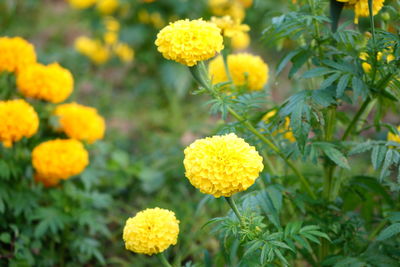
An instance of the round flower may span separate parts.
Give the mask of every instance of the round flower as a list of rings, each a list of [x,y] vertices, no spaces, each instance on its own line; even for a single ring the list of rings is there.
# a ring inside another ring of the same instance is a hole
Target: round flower
[[[259,56],[255,56],[247,53],[240,53],[238,54],[229,55],[227,59],[228,67],[231,76],[233,81],[234,85],[238,86],[242,86],[247,85],[250,90],[261,90],[268,80],[268,66]],[[222,82],[226,82],[229,80],[225,70],[225,68],[222,56],[218,56],[209,63],[209,74],[211,79],[214,84]]]
[[[19,141],[24,137],[28,138],[32,136],[37,132],[39,125],[39,121],[38,116],[33,107],[24,100],[19,99],[17,100],[0,101],[0,142],[2,142],[5,147],[11,147],[13,142]]]
[[[97,1],[98,0],[68,0],[68,1],[71,6],[72,7],[76,9],[85,9],[90,7],[94,5]]]
[[[353,8],[355,14],[354,23],[358,24],[359,17],[368,17],[369,13],[368,0],[338,0],[336,1],[345,3],[345,6],[349,8]],[[371,2],[373,2],[372,8],[373,14],[374,15],[376,15],[382,8],[385,0],[376,0]]]
[[[57,62],[46,66],[38,63],[25,67],[17,76],[17,86],[20,92],[26,97],[27,97],[45,100],[54,103],[58,103],[63,101],[69,97],[73,90],[74,80],[70,71],[62,67]]]
[[[236,50],[243,50],[247,48],[249,46],[250,42],[250,37],[248,33],[246,33],[242,32],[242,33],[235,34],[231,39],[231,44],[233,49]]]
[[[73,139],[57,139],[44,142],[35,147],[32,153],[32,163],[36,172],[35,176],[35,180],[41,182],[47,186],[50,186],[58,184],[60,180],[69,178],[80,173],[85,169],[89,162],[89,156],[82,143]]]
[[[98,9],[100,13],[104,15],[108,15],[114,13],[118,7],[119,5],[119,1],[117,0],[98,0],[96,8]]]
[[[133,61],[135,54],[133,49],[128,45],[124,43],[119,43],[115,46],[114,51],[117,56],[118,56],[121,61],[128,63]]]
[[[34,46],[25,40],[19,37],[12,37],[14,38],[6,37],[0,37],[0,73],[4,71],[13,72],[19,72],[23,68],[31,64],[36,62],[36,54],[34,48]]]
[[[388,141],[391,141],[395,142],[400,143],[400,135],[397,135],[391,132],[389,132],[387,138]],[[400,132],[400,126],[396,129]]]
[[[92,143],[103,138],[105,130],[105,122],[103,118],[98,114],[96,108],[89,107],[75,103],[66,103],[68,104],[63,104],[56,107],[54,114],[59,117],[59,130],[64,132],[70,138],[88,142],[88,143]]]
[[[209,194],[219,197],[223,196],[228,197],[238,192],[244,191],[252,185],[258,177],[263,168],[263,160],[254,147],[251,146],[242,139],[231,133],[231,134],[220,136],[215,136],[197,140],[184,150],[185,158],[184,157],[185,175],[193,186],[199,189],[202,193]]]
[[[247,32],[251,29],[250,28],[249,26],[245,24],[241,24],[241,22],[237,20],[233,20],[230,16],[225,16],[221,17],[211,17],[211,22],[216,24],[221,30],[223,36],[231,38],[238,34],[242,33]]]
[[[110,57],[110,52],[108,48],[106,46],[102,45],[100,41],[91,39],[87,37],[83,36],[79,37],[75,40],[75,49],[82,54],[86,56],[96,64],[100,65],[101,64],[105,63]]]
[[[221,34],[221,30],[213,23],[207,22],[200,19],[191,21],[187,19],[185,20],[179,20],[170,24],[161,30],[158,34],[155,43],[158,47],[158,51],[161,52],[166,59],[170,59],[188,66],[192,66],[196,65],[198,61],[203,61],[213,57],[223,49],[223,38]]]
[[[147,209],[138,213],[133,217],[129,218],[126,222],[123,232],[123,241],[124,239],[126,249],[138,253],[150,255],[160,253],[167,249],[171,245],[176,245],[179,232],[179,222],[176,218],[174,212],[156,207],[152,209]]]
[[[219,16],[223,16],[227,15],[231,16],[234,20],[243,21],[243,20],[245,16],[245,11],[243,3],[240,2],[245,2],[249,0],[237,0],[233,1],[229,0],[208,0],[208,4],[213,14]]]

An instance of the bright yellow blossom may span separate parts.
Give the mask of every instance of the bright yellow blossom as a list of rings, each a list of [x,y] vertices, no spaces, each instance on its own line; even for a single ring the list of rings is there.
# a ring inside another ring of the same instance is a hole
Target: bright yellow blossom
[[[250,37],[248,33],[246,33],[242,32],[235,35],[231,38],[231,44],[232,48],[236,51],[239,50],[243,50],[247,48],[250,44]]]
[[[111,45],[115,44],[118,40],[118,34],[116,32],[108,31],[104,33],[103,38],[105,43],[109,45]]]
[[[11,72],[19,72],[23,68],[27,66],[36,62],[36,54],[34,48],[34,46],[25,40],[19,37],[0,37],[0,73],[4,71]]]
[[[118,32],[120,29],[120,23],[115,18],[111,17],[106,17],[104,20],[104,24],[107,31],[114,32]]]
[[[138,253],[150,255],[160,253],[167,249],[170,245],[176,245],[179,232],[179,220],[176,219],[174,212],[156,207],[152,209],[148,209],[138,212],[135,216],[128,219],[123,230],[123,241],[124,239],[126,249]]]
[[[119,43],[115,46],[114,51],[117,56],[118,56],[121,61],[128,63],[133,61],[134,57],[134,50],[128,45],[124,43]]]
[[[76,9],[85,9],[90,7],[94,5],[97,1],[98,0],[67,0],[71,6],[72,7]]]
[[[345,6],[349,8],[353,8],[355,14],[354,23],[358,24],[359,18],[360,17],[368,17],[369,15],[368,0],[338,0],[336,1],[345,3]],[[382,8],[385,0],[375,0],[371,2],[373,3],[372,7],[373,15],[376,15]]]
[[[87,37],[81,36],[83,37],[78,37],[75,41],[75,49],[82,54],[88,57],[96,64],[100,65],[105,63],[110,57],[110,52],[108,48],[104,45],[102,45],[100,41],[96,40],[93,40]]]
[[[11,147],[13,143],[20,140],[24,137],[28,138],[32,136],[37,132],[39,125],[39,119],[37,114],[32,106],[24,100],[19,99],[17,100],[0,101],[0,142],[2,142],[4,147]]]
[[[193,186],[199,189],[202,193],[214,195],[216,198],[223,196],[228,197],[238,192],[244,191],[252,185],[258,177],[263,168],[263,160],[254,147],[251,146],[242,139],[232,133],[221,136],[215,136],[197,140],[184,150],[185,158],[184,157],[185,175]]]
[[[191,21],[187,19],[185,20],[180,20],[170,24],[164,28],[158,33],[156,42],[154,43],[158,46],[158,51],[161,52],[166,59],[170,59],[188,66],[192,66],[196,65],[198,61],[203,61],[213,57],[223,49],[223,38],[221,34],[221,30],[213,23],[207,22],[200,19]]]
[[[70,138],[76,139],[81,141],[85,141],[89,143],[92,143],[103,138],[105,130],[105,122],[103,118],[98,114],[96,109],[91,107],[84,106],[76,103],[68,103],[57,106],[54,113],[59,119],[59,126],[58,130],[63,131]]]
[[[211,11],[214,15],[221,16],[229,15],[230,16],[235,20],[239,21],[243,21],[243,20],[245,16],[245,11],[244,7],[240,1],[236,0],[233,1],[229,0],[208,0],[208,4],[211,10]]]
[[[387,140],[390,141],[400,143],[400,135],[397,135],[391,132],[389,132],[387,136]],[[400,132],[400,126],[396,129]]]
[[[96,7],[99,12],[104,15],[109,15],[115,12],[119,6],[119,1],[117,0],[98,0],[97,3]]]
[[[216,24],[221,30],[223,36],[231,38],[238,34],[242,33],[247,32],[251,29],[250,28],[249,26],[245,24],[241,24],[241,22],[240,21],[234,20],[229,16],[225,16],[221,17],[211,17],[211,22]]]

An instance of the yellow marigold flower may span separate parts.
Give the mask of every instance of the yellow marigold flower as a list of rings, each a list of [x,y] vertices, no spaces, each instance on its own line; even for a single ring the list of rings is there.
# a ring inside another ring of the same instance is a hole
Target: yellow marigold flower
[[[174,212],[156,207],[152,209],[148,209],[138,212],[135,216],[128,219],[123,230],[123,241],[124,239],[126,249],[138,253],[150,255],[160,253],[167,249],[170,245],[176,245],[179,232],[179,220],[176,219]]]
[[[19,37],[0,37],[0,73],[4,71],[13,72],[19,72],[23,68],[27,66],[36,62],[36,54],[34,48],[34,46],[25,40]]]
[[[97,40],[93,40],[87,37],[78,37],[75,41],[75,49],[82,54],[88,57],[96,64],[100,65],[106,62],[110,57],[110,53],[109,49],[105,46],[101,44],[101,42]]]
[[[124,43],[119,43],[115,46],[114,50],[115,54],[119,57],[121,61],[128,63],[133,61],[134,57],[134,50],[128,45]]]
[[[392,141],[395,142],[400,143],[400,135],[397,135],[391,132],[389,132],[387,138],[388,141]],[[399,131],[400,131],[400,126],[396,129]]]
[[[66,103],[68,104],[63,104],[56,107],[54,114],[59,117],[59,130],[64,132],[70,138],[88,142],[88,143],[92,143],[103,138],[105,130],[105,122],[103,118],[97,112],[96,108],[89,107],[75,103]]]
[[[290,119],[289,117],[285,117],[285,122],[282,128],[271,134],[275,135],[279,134],[283,134],[283,137],[289,141],[290,142],[295,142],[296,140],[292,131],[290,127]],[[267,123],[276,115],[277,111],[276,110],[272,110],[268,112],[263,116],[262,120]]]
[[[76,9],[85,9],[90,7],[94,5],[97,1],[98,0],[68,0],[70,6]]]
[[[108,31],[106,32],[105,32],[103,36],[104,40],[105,43],[109,45],[115,44],[118,40],[118,34],[116,32]]]
[[[345,6],[349,8],[353,8],[355,14],[354,23],[358,24],[359,17],[368,17],[369,15],[368,0],[338,0],[336,1],[345,3]],[[374,0],[373,3],[372,10],[373,15],[376,15],[382,8],[385,0]]]
[[[247,53],[241,53],[237,54],[229,55],[227,59],[228,67],[230,73],[234,84],[237,86],[243,86],[247,84],[250,90],[261,90],[268,80],[268,66],[259,56],[255,56]],[[211,79],[214,84],[228,81],[228,77],[226,73],[224,64],[222,56],[218,56],[209,63],[209,74]]]
[[[253,0],[236,0],[240,3],[246,8],[250,7],[253,3]]]
[[[213,14],[219,16],[223,16],[227,15],[231,16],[234,20],[243,21],[243,20],[245,16],[245,11],[243,5],[239,1],[221,0],[208,0],[208,4]]]
[[[234,20],[229,16],[224,16],[222,17],[211,17],[211,22],[214,23],[221,29],[222,35],[231,38],[238,34],[242,33],[247,32],[251,29],[250,28],[249,26],[245,24],[241,24],[240,21]]]
[[[104,24],[107,31],[118,32],[120,28],[120,23],[115,18],[111,17],[106,17],[104,20]]]
[[[20,92],[26,97],[27,97],[45,100],[54,103],[60,103],[69,97],[73,90],[74,82],[73,77],[70,71],[62,67],[57,62],[46,66],[38,63],[25,67],[17,76],[17,86]]]
[[[243,50],[247,48],[250,44],[250,37],[248,33],[246,33],[242,32],[235,35],[231,38],[231,45],[234,50]]]
[[[369,63],[365,62],[362,63],[362,67],[364,71],[364,72],[368,73],[370,72],[372,67],[371,66]]]
[[[215,136],[197,140],[184,150],[185,158],[184,157],[185,175],[193,186],[199,189],[202,193],[214,195],[216,198],[223,196],[228,197],[238,192],[244,191],[252,185],[258,177],[263,168],[263,160],[254,147],[251,146],[242,139],[231,133],[231,134],[220,136]]]
[[[223,38],[221,34],[221,30],[213,23],[206,22],[201,19],[191,21],[187,19],[185,20],[179,20],[173,23],[171,23],[160,31],[157,36],[157,39],[155,43],[158,47],[158,51],[161,52],[166,59],[170,59],[188,66],[192,66],[196,65],[198,61],[203,61],[213,57],[223,49]]]
[[[35,176],[35,180],[43,183],[47,186],[50,186],[58,184],[60,180],[69,178],[80,173],[85,169],[89,162],[89,156],[82,143],[73,139],[57,139],[44,142],[35,147],[32,152],[32,164],[36,172]]]
[[[117,9],[119,6],[119,1],[117,0],[98,0],[97,3],[96,7],[99,12],[104,15],[108,15],[114,13]]]
[[[4,147],[11,147],[13,143],[20,140],[24,137],[28,138],[32,136],[37,132],[39,125],[39,119],[37,114],[32,106],[24,100],[19,99],[17,100],[0,101],[0,142],[2,142]]]

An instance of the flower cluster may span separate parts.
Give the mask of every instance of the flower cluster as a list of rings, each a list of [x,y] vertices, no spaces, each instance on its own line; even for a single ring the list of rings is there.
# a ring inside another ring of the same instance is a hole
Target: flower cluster
[[[88,143],[92,143],[103,138],[105,130],[105,122],[103,118],[98,114],[96,109],[91,107],[84,106],[76,103],[68,103],[57,106],[54,113],[59,119],[59,130],[64,132],[70,138],[88,142]]]
[[[229,55],[227,58],[228,69],[232,78],[232,81],[235,86],[243,86],[247,85],[250,90],[261,90],[268,81],[268,66],[259,56],[255,56],[247,53],[241,53],[237,54]],[[215,84],[222,82],[226,82],[229,80],[224,64],[222,56],[218,56],[209,63],[209,74],[212,81]]]
[[[36,55],[35,51],[34,46],[25,40],[20,37],[0,37],[0,73],[4,71],[10,72],[14,72],[18,73],[19,71],[27,66],[36,62]]]
[[[377,61],[381,61],[384,57],[387,63],[389,63],[395,59],[395,57],[393,54],[393,49],[386,49],[388,50],[378,52],[376,57]],[[369,57],[369,55],[365,52],[361,52],[359,56],[359,57],[362,61],[362,67],[364,71],[364,72],[368,73],[370,72],[372,67],[370,63],[368,63]]]
[[[229,15],[221,17],[211,17],[211,22],[216,24],[222,31],[222,35],[230,39],[233,49],[238,50],[246,49],[250,43],[250,37],[248,33],[247,33],[250,29],[249,25],[243,24],[238,20],[233,20]]]
[[[123,239],[125,242],[125,248],[134,252],[151,255],[163,252],[165,250],[170,246],[176,244],[179,232],[179,222],[176,218],[174,212],[167,210],[158,208],[154,208],[138,212],[135,216],[128,219],[123,230]]]
[[[338,0],[336,1],[345,3],[345,6],[349,8],[353,8],[355,14],[354,23],[358,24],[359,18],[360,17],[368,17],[369,13],[368,0]],[[375,15],[382,9],[385,0],[376,0],[371,2],[373,3],[372,7],[373,15]]]
[[[252,185],[258,177],[263,168],[263,160],[254,147],[251,146],[242,139],[232,133],[227,135],[217,136],[197,140],[184,150],[185,158],[184,157],[185,175],[193,186],[199,189],[202,193],[211,194],[217,197],[223,196],[228,197],[238,192],[244,191]]]
[[[95,6],[99,13],[103,15],[108,15],[113,13],[118,9],[120,5],[119,0],[68,0],[70,6],[76,9],[86,9]]]
[[[283,125],[284,126],[280,128],[276,131],[272,133],[273,135],[282,134],[284,135],[282,136],[290,142],[295,142],[296,140],[292,131],[290,127],[290,119],[289,117],[285,117],[285,121]],[[276,110],[271,110],[264,115],[262,119],[265,123],[269,123],[272,118],[276,116],[277,112]]]
[[[223,49],[223,38],[221,34],[221,30],[213,23],[207,22],[200,19],[191,21],[187,19],[185,20],[180,20],[173,23],[164,28],[158,33],[156,42],[154,43],[158,46],[158,51],[161,52],[166,59],[170,59],[188,66],[192,66],[196,65],[198,61],[203,61],[213,57]]]
[[[39,119],[37,114],[33,107],[24,100],[18,99],[19,100],[0,101],[0,142],[2,142],[5,147],[11,147],[13,143],[20,140],[24,137],[28,138],[32,136],[37,132],[39,125]]]
[[[82,143],[73,139],[58,139],[44,142],[35,147],[32,153],[32,163],[36,172],[35,176],[35,180],[42,183],[46,186],[53,186],[58,184],[60,180],[64,180],[80,173],[85,169],[89,162],[89,156]]]
[[[20,92],[26,97],[44,100],[54,103],[60,103],[69,97],[73,90],[74,82],[73,77],[70,71],[62,67],[57,62],[49,65],[43,65],[39,63],[35,64],[32,64],[21,70],[17,77],[17,86]]]
[[[243,21],[243,20],[245,16],[245,8],[249,8],[252,4],[252,0],[208,0],[208,4],[212,13],[215,15],[219,16],[223,16],[227,15],[231,16],[234,20]]]

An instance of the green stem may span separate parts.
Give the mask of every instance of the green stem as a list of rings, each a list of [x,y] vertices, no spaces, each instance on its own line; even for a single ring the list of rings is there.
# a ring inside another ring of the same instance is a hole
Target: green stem
[[[163,265],[163,266],[168,267],[172,267],[172,266],[168,261],[166,258],[164,253],[163,252],[156,255],[158,256],[160,260]]]
[[[341,139],[343,141],[345,141],[347,138],[352,132],[356,124],[361,116],[364,112],[368,106],[372,99],[369,97],[367,97],[358,111],[351,122],[350,123],[344,133]]]
[[[244,221],[242,215],[240,213],[234,200],[232,197],[225,197],[226,200],[230,206],[232,210],[233,211],[240,222],[240,223],[243,227],[244,224]]]
[[[385,219],[383,219],[374,230],[368,237],[369,242],[370,241],[374,241],[373,240],[380,232],[385,226],[387,222],[387,220]]]

